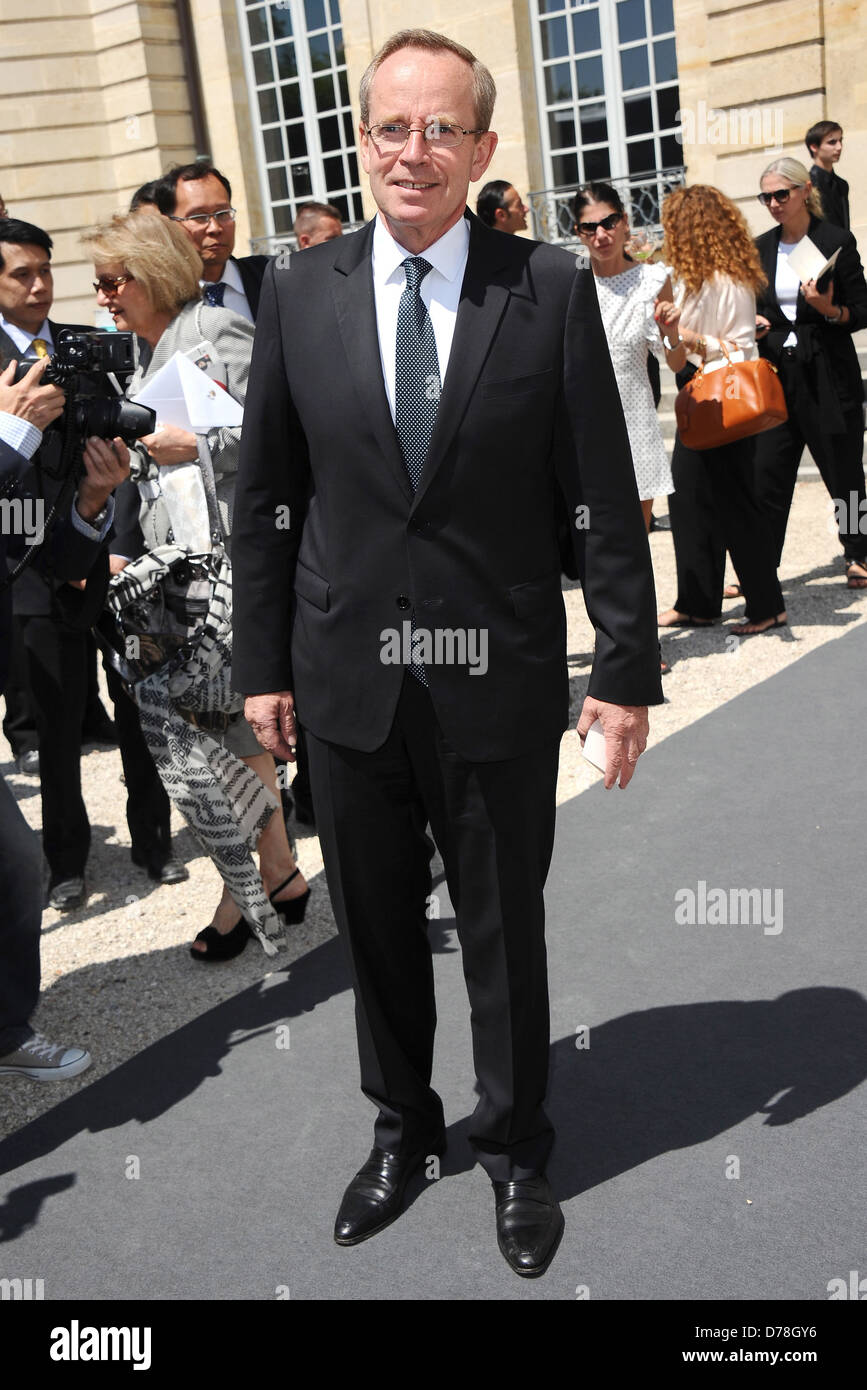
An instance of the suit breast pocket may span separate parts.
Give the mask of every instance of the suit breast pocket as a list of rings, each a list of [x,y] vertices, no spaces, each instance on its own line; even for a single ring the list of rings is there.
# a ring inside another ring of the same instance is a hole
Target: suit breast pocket
[[[481,397],[500,399],[526,395],[550,389],[554,379],[555,373],[553,368],[526,376],[501,380],[482,382],[480,387]]]

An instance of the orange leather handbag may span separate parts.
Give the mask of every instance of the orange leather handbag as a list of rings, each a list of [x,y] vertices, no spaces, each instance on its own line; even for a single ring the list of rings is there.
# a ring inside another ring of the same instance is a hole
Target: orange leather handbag
[[[783,390],[776,368],[764,358],[734,362],[721,342],[725,364],[709,373],[700,368],[679,392],[675,401],[676,422],[681,441],[685,447],[698,451],[716,448],[765,431],[785,422],[788,416]]]

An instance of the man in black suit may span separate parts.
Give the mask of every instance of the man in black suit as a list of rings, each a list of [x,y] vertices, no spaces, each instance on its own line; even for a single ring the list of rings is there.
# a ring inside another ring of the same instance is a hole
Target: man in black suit
[[[811,181],[818,190],[821,198],[824,216],[831,223],[845,230],[850,229],[849,194],[849,184],[836,173],[835,167],[842,155],[843,143],[843,129],[829,119],[815,123],[806,134],[805,141],[813,162],[810,172]]]
[[[206,302],[231,308],[255,324],[263,276],[270,257],[259,255],[237,258],[232,255],[236,235],[235,212],[231,205],[231,188],[227,178],[209,163],[199,162],[172,168],[155,184],[154,199],[160,211],[181,225],[201,255],[204,267],[203,288]]]
[[[334,910],[352,968],[363,1090],[378,1107],[374,1150],[345,1193],[334,1234],[341,1246],[368,1238],[401,1214],[410,1175],[445,1143],[442,1102],[430,1086],[436,1008],[425,909],[431,884],[429,824],[443,858],[463,952],[480,1099],[469,1132],[474,1152],[494,1183],[499,1248],[517,1274],[543,1274],[562,1234],[562,1215],[544,1174],[554,1132],[544,1111],[549,1043],[543,889],[552,850],[559,746],[569,710],[557,521],[565,507],[589,611],[597,629],[596,661],[578,732],[602,718],[608,758],[606,785],[628,784],[647,737],[647,704],[661,702],[651,567],[623,417],[591,278],[564,251],[487,230],[465,207],[469,183],[481,178],[493,154],[493,79],[471,53],[440,35],[417,29],[393,36],[362,79],[360,145],[380,216],[360,232],[311,250],[265,276],[246,408],[233,537],[235,611],[234,684],[248,695],[245,711],[266,748],[291,758],[296,708],[307,733],[314,801]]]

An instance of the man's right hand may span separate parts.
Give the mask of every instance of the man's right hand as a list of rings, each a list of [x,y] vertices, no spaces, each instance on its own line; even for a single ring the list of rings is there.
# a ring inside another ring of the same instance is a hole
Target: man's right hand
[[[262,747],[276,757],[294,762],[296,757],[297,732],[294,713],[294,698],[291,690],[246,697],[244,713]]]
[[[40,384],[50,359],[46,357],[37,360],[20,382],[13,383],[16,366],[15,360],[10,363],[0,376],[0,411],[19,417],[42,431],[63,413],[65,401],[64,392],[57,386]]]

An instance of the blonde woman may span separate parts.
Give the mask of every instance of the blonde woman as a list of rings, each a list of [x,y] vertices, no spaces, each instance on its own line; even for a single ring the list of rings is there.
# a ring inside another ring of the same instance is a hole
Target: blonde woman
[[[670,516],[675,548],[678,590],[673,608],[659,616],[660,627],[713,625],[721,612],[726,549],[730,554],[746,599],[746,620],[731,631],[742,637],[782,627],[787,619],[776,569],[770,525],[757,500],[752,481],[754,440],[750,438],[703,451],[688,450],[677,435],[671,460],[675,490],[670,499]],[[679,335],[685,346],[688,364],[676,377],[680,388],[701,365],[721,360],[723,342],[729,351],[739,349],[747,360],[755,357],[755,294],[765,281],[756,250],[743,216],[731,201],[714,187],[699,185],[675,190],[663,204],[664,260],[675,276],[675,298],[657,306],[658,320],[672,342]]]
[[[200,932],[190,951],[201,962],[228,960],[244,949],[252,927],[269,953],[280,922],[300,922],[310,893],[292,857],[279,804],[273,758],[260,747],[231,690],[230,637],[220,638],[212,681],[216,703],[189,709],[161,670],[136,684],[134,691],[144,733],[166,789],[214,861],[225,881],[223,896],[210,925]],[[84,239],[94,258],[98,304],[108,308],[117,328],[138,335],[142,359],[126,393],[133,398],[178,351],[208,365],[236,401],[244,402],[253,340],[253,325],[231,310],[202,303],[200,289],[201,259],[186,234],[169,220],[145,211],[117,216]],[[139,521],[146,554],[174,543],[169,508],[162,489],[161,470],[180,463],[197,463],[203,469],[205,493],[212,473],[220,524],[229,547],[241,427],[220,427],[199,435],[173,424],[158,425],[156,432],[140,441],[132,467],[141,498]],[[227,558],[221,572],[230,613],[230,570]],[[254,844],[261,856],[258,872],[248,852]],[[204,533],[210,528],[203,511]]]
[[[801,162],[787,157],[772,162],[761,177],[759,198],[777,225],[756,240],[767,283],[758,296],[756,323],[760,353],[777,366],[787,403],[789,420],[756,440],[756,487],[773,527],[777,563],[781,557],[798,467],[805,447],[811,451],[835,506],[848,588],[867,588],[867,540],[858,527],[864,514],[865,484],[863,464],[863,391],[860,367],[851,335],[867,325],[867,286],[853,235],[823,219],[820,198]],[[802,284],[788,262],[792,250],[807,235],[826,260],[839,253],[831,276]]]

